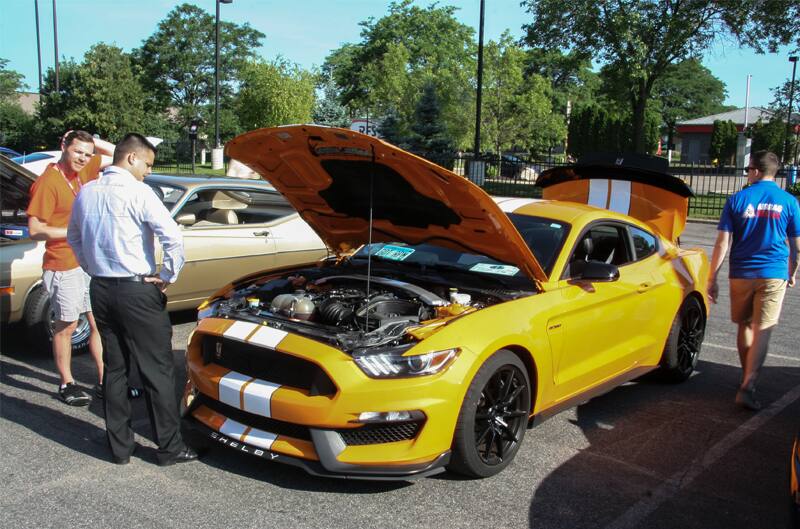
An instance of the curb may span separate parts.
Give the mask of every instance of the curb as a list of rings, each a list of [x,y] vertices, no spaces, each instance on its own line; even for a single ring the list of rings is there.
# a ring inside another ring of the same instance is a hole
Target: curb
[[[714,219],[694,218],[687,218],[687,222],[705,224],[711,224],[715,225],[719,223],[719,219]]]

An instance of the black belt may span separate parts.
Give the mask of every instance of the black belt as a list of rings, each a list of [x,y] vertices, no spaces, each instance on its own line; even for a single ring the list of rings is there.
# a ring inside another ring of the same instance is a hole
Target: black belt
[[[150,277],[143,275],[132,275],[134,276],[112,277],[93,276],[92,281],[97,281],[113,283],[128,282],[145,283],[145,278]]]

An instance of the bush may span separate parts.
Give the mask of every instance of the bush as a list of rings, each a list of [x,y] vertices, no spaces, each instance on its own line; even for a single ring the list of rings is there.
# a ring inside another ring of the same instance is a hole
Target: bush
[[[800,197],[800,182],[796,182],[796,183],[791,185],[786,188],[787,192],[795,196]]]

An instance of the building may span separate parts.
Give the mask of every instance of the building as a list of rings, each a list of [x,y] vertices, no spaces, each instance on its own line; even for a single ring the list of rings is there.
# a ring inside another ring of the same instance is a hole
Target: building
[[[34,115],[37,107],[40,100],[40,94],[36,92],[17,92],[17,101],[19,105],[26,114],[30,115]]]
[[[676,126],[676,130],[680,144],[680,163],[710,164],[709,153],[711,136],[714,121],[732,121],[736,126],[737,130],[741,132],[744,128],[745,116],[745,108],[740,108],[733,110],[680,122]],[[770,121],[775,117],[774,112],[762,107],[750,107],[747,113],[748,125],[755,123],[760,119],[765,122]]]

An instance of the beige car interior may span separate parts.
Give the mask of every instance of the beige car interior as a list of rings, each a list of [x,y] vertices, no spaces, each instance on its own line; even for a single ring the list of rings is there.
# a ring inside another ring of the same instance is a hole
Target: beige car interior
[[[195,193],[181,209],[179,215],[190,214],[195,215],[196,221],[191,227],[210,227],[224,225],[237,225],[269,222],[275,219],[295,213],[282,196],[246,190],[207,190]]]

